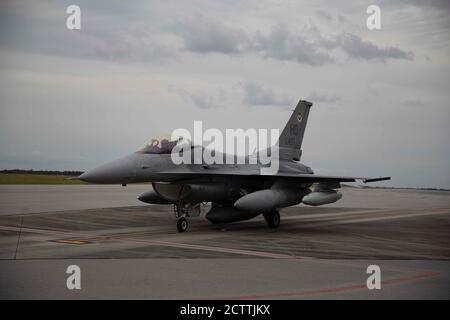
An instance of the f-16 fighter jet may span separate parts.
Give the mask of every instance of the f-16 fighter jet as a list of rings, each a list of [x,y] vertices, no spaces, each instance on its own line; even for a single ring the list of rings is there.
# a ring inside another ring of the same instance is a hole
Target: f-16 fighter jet
[[[137,151],[122,158],[91,169],[79,176],[81,180],[94,183],[121,184],[149,182],[153,185],[151,189],[137,197],[144,203],[173,205],[177,228],[180,233],[188,230],[188,218],[193,217],[205,216],[211,223],[218,224],[247,220],[262,214],[270,228],[277,228],[280,223],[280,209],[302,203],[306,205],[317,206],[337,202],[343,196],[335,190],[341,187],[340,183],[360,180],[365,183],[390,179],[390,177],[381,177],[375,178],[320,175],[314,173],[312,169],[300,162],[302,152],[301,147],[312,102],[300,100],[280,136],[277,143],[266,149],[244,157],[244,161],[235,161],[231,163],[224,161],[205,161],[204,153],[209,150],[202,145],[195,145],[182,138],[177,137],[157,138],[152,139]],[[208,155],[213,155],[214,159],[237,159],[239,156],[209,151]],[[271,163],[262,163],[255,160],[261,152],[271,156]],[[277,170],[271,173],[268,169],[274,167],[275,162]],[[182,163],[173,159],[186,159]]]

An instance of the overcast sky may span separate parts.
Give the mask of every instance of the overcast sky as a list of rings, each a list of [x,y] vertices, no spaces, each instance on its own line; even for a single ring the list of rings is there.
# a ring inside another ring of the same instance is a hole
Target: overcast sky
[[[450,5],[448,1],[396,1],[269,1],[265,0],[175,1],[4,1],[0,2],[0,168],[84,170],[134,151],[149,137],[171,132],[176,128],[192,128],[194,120],[204,120],[204,127],[225,128],[283,128],[299,98],[313,102],[303,146],[302,162],[312,167],[316,173],[343,175],[391,175],[393,180],[382,185],[418,187],[450,187],[450,105]],[[66,9],[71,3],[81,6],[81,30],[68,30]],[[368,30],[366,9],[372,3],[381,7],[381,30]]]

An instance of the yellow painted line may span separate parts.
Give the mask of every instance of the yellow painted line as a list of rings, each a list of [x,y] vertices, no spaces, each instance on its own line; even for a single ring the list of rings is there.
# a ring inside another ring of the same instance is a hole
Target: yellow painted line
[[[73,244],[80,245],[92,243],[90,241],[77,239],[61,239],[59,240],[52,240],[52,242],[67,244]]]

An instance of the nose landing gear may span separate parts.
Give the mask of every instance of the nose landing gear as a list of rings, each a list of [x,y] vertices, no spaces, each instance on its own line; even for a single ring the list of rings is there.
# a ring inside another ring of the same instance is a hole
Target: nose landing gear
[[[206,204],[200,203],[188,203],[180,202],[174,204],[174,214],[177,220],[177,228],[178,232],[185,232],[189,226],[187,218],[190,217],[199,217],[201,213],[205,211],[207,208]]]

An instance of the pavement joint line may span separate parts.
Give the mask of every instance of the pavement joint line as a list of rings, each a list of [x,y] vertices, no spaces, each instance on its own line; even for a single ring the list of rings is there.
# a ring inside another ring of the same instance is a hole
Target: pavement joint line
[[[210,251],[211,251],[240,254],[245,255],[249,255],[266,257],[275,258],[296,258],[289,255],[280,254],[257,251],[236,249],[218,247],[206,246],[190,244],[184,244],[172,242],[153,240],[138,239],[134,238],[120,237],[116,237],[113,235],[109,236],[104,236],[104,240],[121,240],[128,241],[145,243],[153,245],[158,245],[174,247],[178,247]],[[39,233],[43,234],[66,235],[83,238],[88,238],[94,236],[89,234],[55,231],[45,229],[40,229],[22,228],[22,232]],[[0,226],[0,230],[17,231],[18,227],[10,227]]]
[[[325,226],[341,224],[347,224],[360,223],[378,221],[399,219],[416,217],[425,216],[437,215],[442,214],[449,214],[450,212],[447,208],[445,211],[422,213],[402,214],[398,214],[389,216],[377,217],[368,217],[364,218],[364,217],[345,220],[341,220],[337,219],[329,221],[313,222],[304,224],[304,226],[312,227]]]
[[[188,298],[186,299],[201,300],[243,300],[264,299],[277,298],[296,297],[317,295],[324,294],[329,294],[363,289],[367,289],[366,284],[353,284],[353,285],[316,289],[302,291],[282,292],[277,292],[256,294],[228,296],[210,297],[202,297]],[[423,272],[405,276],[396,277],[381,281],[381,285],[390,285],[432,277],[439,276],[442,274],[432,271],[434,272]]]
[[[298,220],[314,218],[323,218],[334,217],[349,216],[365,214],[387,214],[392,213],[394,214],[399,211],[400,209],[381,209],[383,210],[375,209],[371,209],[367,210],[360,210],[356,211],[338,212],[329,213],[313,214],[300,214],[293,216],[284,216],[282,220]],[[426,211],[436,210],[440,211],[441,210],[450,210],[450,208],[433,208],[423,209],[415,208],[413,209],[401,209],[401,210],[410,212],[428,210]]]

